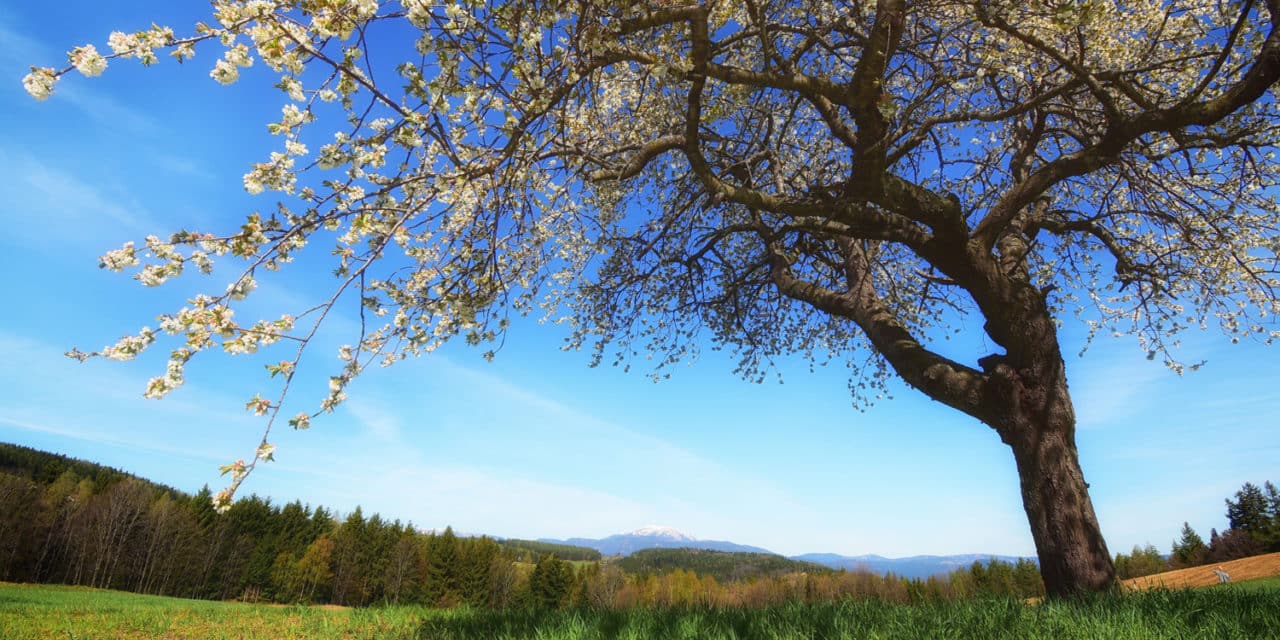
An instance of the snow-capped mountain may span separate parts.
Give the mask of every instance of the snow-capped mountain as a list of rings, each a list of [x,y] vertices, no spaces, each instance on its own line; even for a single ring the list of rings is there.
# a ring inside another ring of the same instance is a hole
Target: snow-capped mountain
[[[625,556],[639,550],[653,548],[691,548],[735,552],[774,553],[763,548],[738,544],[724,541],[698,539],[693,536],[669,527],[649,525],[628,533],[615,534],[602,539],[572,538],[566,540],[542,539],[540,541],[592,548],[596,549],[606,556],[619,555]]]
[[[696,538],[692,536],[673,528],[656,525],[649,525],[621,535],[638,536],[652,536],[681,541],[696,541]]]

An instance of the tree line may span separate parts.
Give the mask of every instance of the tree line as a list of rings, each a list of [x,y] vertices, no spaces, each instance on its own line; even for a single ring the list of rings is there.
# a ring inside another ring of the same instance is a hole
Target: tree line
[[[1167,571],[1222,562],[1280,550],[1280,490],[1270,481],[1265,481],[1262,487],[1246,481],[1232,498],[1225,499],[1228,528],[1220,533],[1213,527],[1207,542],[1185,521],[1178,539],[1173,541],[1170,554],[1164,557],[1154,545],[1135,546],[1130,554],[1117,554],[1115,561],[1118,577],[1122,579],[1139,577]]]
[[[434,606],[510,606],[518,600],[516,568],[531,558],[529,550],[505,546],[490,538],[461,538],[448,529],[439,535],[422,533],[406,522],[365,515],[359,507],[342,519],[326,507],[312,507],[297,501],[282,505],[254,495],[237,501],[224,514],[218,514],[207,486],[193,496],[110,468],[14,445],[0,444],[0,580],[70,584],[192,598],[260,600],[280,602],[320,602],[358,606],[380,603],[417,603]]]
[[[1023,597],[1044,593],[1034,562],[980,564],[926,580],[841,571],[787,561],[769,563],[751,554],[654,550],[638,560],[603,558],[594,550],[530,541],[455,536],[451,528],[426,534],[408,523],[365,514],[359,507],[343,518],[324,507],[312,507],[296,501],[281,505],[254,495],[236,501],[226,513],[218,514],[208,487],[192,495],[113,469],[15,445],[0,444],[0,580],[80,585],[188,598],[348,605],[413,604],[436,607],[537,608],[663,606],[754,606],[866,596],[902,602],[996,594]],[[696,559],[681,566],[672,556]]]

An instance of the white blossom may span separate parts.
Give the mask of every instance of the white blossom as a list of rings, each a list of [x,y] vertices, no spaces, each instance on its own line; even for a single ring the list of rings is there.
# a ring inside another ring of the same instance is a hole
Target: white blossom
[[[23,77],[23,85],[28,94],[37,100],[45,100],[52,94],[54,86],[58,78],[56,70],[49,68],[42,68],[32,67],[30,73]]]
[[[107,68],[107,61],[100,55],[92,44],[88,44],[74,49],[67,55],[73,65],[79,72],[88,77],[95,77],[101,74]]]

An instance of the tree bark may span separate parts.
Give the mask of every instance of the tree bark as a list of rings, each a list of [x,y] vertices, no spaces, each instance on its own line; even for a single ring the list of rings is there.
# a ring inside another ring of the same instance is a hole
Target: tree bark
[[[1073,435],[1074,425],[1072,416],[1068,415],[1049,416],[1049,420],[1028,430],[1025,437],[1011,445],[1017,464],[1024,507],[1036,547],[1047,595],[1052,598],[1104,590],[1115,584],[1115,572],[1112,560],[1098,523],[1079,461]]]
[[[1016,349],[1017,356],[990,356],[982,362],[993,384],[988,388],[988,407],[995,410],[984,418],[1013,450],[1019,476],[1023,503],[1039,558],[1041,574],[1049,597],[1062,597],[1105,590],[1115,585],[1115,567],[1099,526],[1079,460],[1075,439],[1075,416],[1054,325],[1043,305],[1043,294],[1021,297],[1029,314],[1019,314],[1018,336],[1027,340]]]

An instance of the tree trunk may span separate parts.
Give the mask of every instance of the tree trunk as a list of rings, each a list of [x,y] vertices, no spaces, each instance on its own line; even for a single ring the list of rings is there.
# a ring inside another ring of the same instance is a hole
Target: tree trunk
[[[979,361],[988,376],[989,384],[984,392],[985,415],[981,416],[1013,450],[1020,481],[1023,503],[1039,558],[1040,570],[1048,597],[1062,597],[1110,589],[1115,583],[1115,568],[1097,520],[1080,464],[1075,439],[1075,414],[1066,379],[1065,367],[1057,337],[1056,327],[1046,305],[1044,293],[1025,285],[1018,287],[1002,309],[1007,315],[989,314],[988,332],[999,342],[1009,347],[1009,354],[988,356]]]
[[[993,390],[1001,389],[1000,417],[991,422],[1001,437],[1013,450],[1019,476],[1024,507],[1039,557],[1040,569],[1048,597],[1061,597],[1106,590],[1116,582],[1114,565],[1098,523],[1079,461],[1075,438],[1075,416],[1065,377],[1065,369],[1046,315],[1040,334],[1045,339],[1044,349],[1021,368],[1010,367],[1003,358],[997,357],[984,364],[1002,381]]]
[[[1041,574],[1050,598],[1104,590],[1112,586],[1115,580],[1114,566],[1097,520],[1079,462],[1072,430],[1046,424],[1013,447],[1021,484],[1023,502],[1038,553]]]

